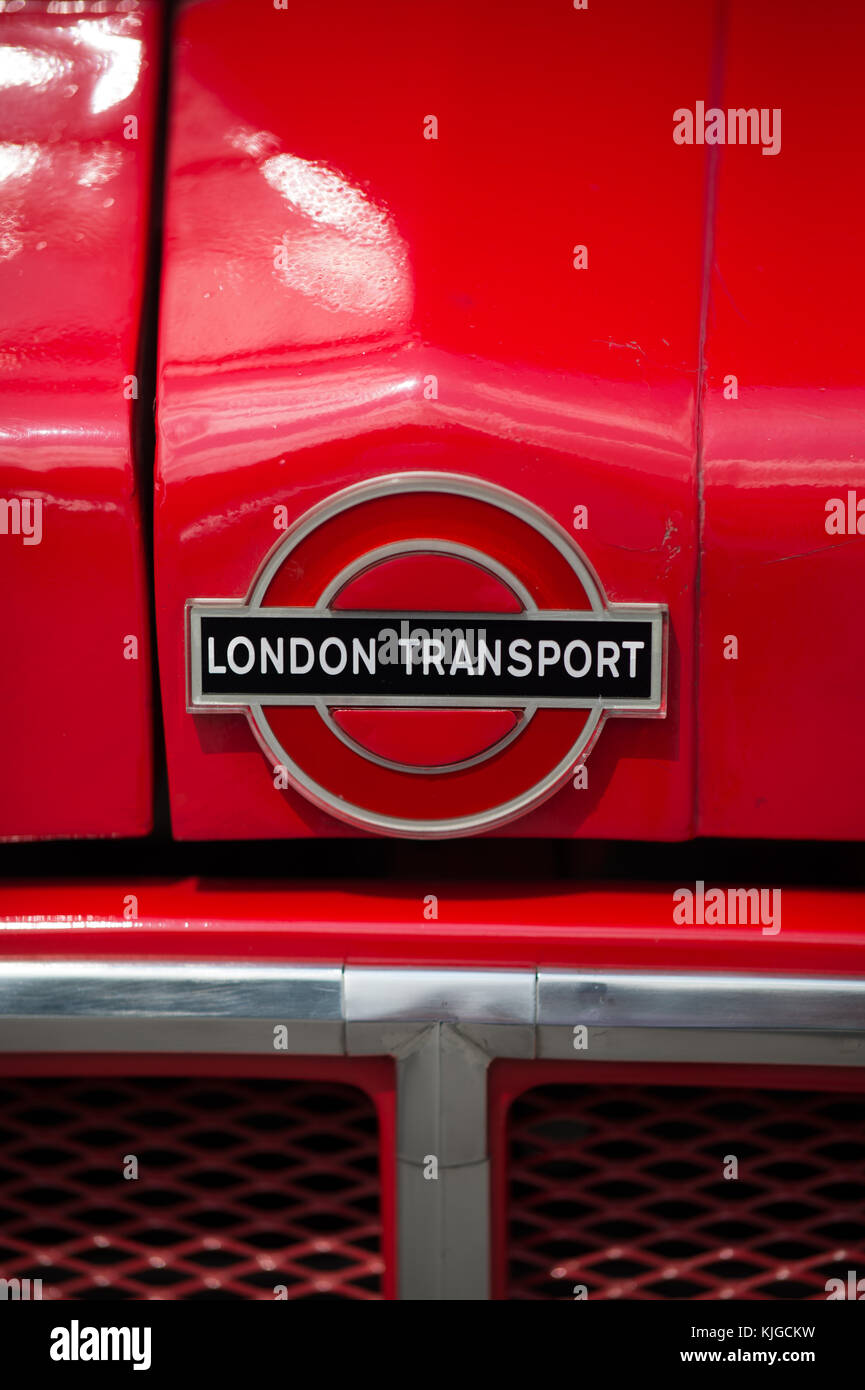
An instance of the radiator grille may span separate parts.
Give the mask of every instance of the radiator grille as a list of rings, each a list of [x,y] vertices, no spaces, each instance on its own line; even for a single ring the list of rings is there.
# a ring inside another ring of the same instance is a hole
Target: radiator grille
[[[508,1297],[516,1299],[575,1298],[574,1286],[584,1285],[589,1298],[662,1299],[826,1299],[826,1280],[857,1269],[865,1276],[865,1100],[860,1096],[789,1091],[676,1087],[548,1085],[527,1092],[510,1107],[508,1127]],[[738,1160],[738,1178],[726,1180],[723,1173],[732,1156]]]
[[[377,1121],[372,1101],[360,1090],[340,1084],[286,1080],[145,1078],[99,1080],[68,1078],[0,1079],[0,1278],[42,1278],[42,1298],[73,1299],[376,1299],[382,1297]],[[138,1179],[123,1177],[132,1157],[138,1161]]]

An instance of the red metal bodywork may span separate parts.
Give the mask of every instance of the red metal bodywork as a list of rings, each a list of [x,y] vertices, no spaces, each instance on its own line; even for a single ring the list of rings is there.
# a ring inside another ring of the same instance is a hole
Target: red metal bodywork
[[[0,890],[0,952],[6,957],[152,958],[202,960],[279,960],[355,964],[514,967],[548,966],[622,969],[729,970],[845,975],[861,975],[865,934],[863,893],[783,889],[783,929],[776,935],[764,935],[759,925],[681,926],[674,924],[672,892],[667,885],[649,887],[594,884],[447,883],[430,875],[421,883],[356,882],[242,886],[193,880],[18,884]],[[432,892],[438,899],[438,920],[426,919],[424,898]]]
[[[677,838],[699,833],[854,839],[865,832],[865,746],[858,716],[862,646],[851,639],[846,598],[860,587],[862,538],[825,535],[825,501],[862,484],[862,376],[849,303],[863,293],[854,219],[838,218],[837,192],[863,131],[852,68],[862,44],[862,18],[842,6],[814,37],[808,19],[745,6],[629,6],[580,12],[441,6],[422,44],[387,10],[292,11],[290,19],[222,1],[181,11],[172,120],[161,355],[157,546],[160,644],[174,832],[181,838],[352,833],[290,792],[274,796],[269,770],[241,714],[206,718],[185,713],[182,602],[193,595],[243,596],[273,540],[273,507],[286,505],[290,521],[336,489],[379,473],[439,467],[497,481],[536,502],[567,527],[579,502],[589,507],[589,527],[577,537],[612,598],[668,601],[673,638],[667,723],[608,724],[591,758],[588,790],[564,790],[504,833]],[[673,144],[672,111],[693,100],[783,109],[782,149]],[[821,710],[844,732],[843,750],[818,758],[801,736]],[[316,62],[293,65],[290,54],[327,51],[327,82]],[[807,239],[800,236],[804,190],[813,190]],[[587,246],[588,269],[572,268],[574,245]],[[738,399],[723,398],[728,373],[738,377]],[[724,659],[727,636],[739,639],[738,661]],[[437,140],[423,138],[428,115],[438,118]],[[429,376],[437,378],[437,400],[424,398]],[[700,386],[702,315],[706,372]]]
[[[696,512],[695,416],[701,285],[704,171],[701,153],[681,159],[667,120],[635,120],[637,110],[673,111],[685,85],[702,88],[711,64],[714,10],[677,2],[652,15],[636,2],[583,15],[563,7],[444,4],[419,43],[399,7],[294,7],[288,13],[222,1],[179,11],[168,165],[158,411],[156,561],[158,631],[173,831],[180,839],[352,834],[294,792],[280,792],[243,716],[186,713],[183,605],[190,598],[244,596],[275,539],[274,507],[285,506],[289,523],[337,490],[379,474],[436,469],[493,481],[534,502],[572,533],[575,506],[587,506],[590,525],[576,536],[613,601],[668,602],[673,632],[667,720],[609,722],[591,758],[588,789],[563,791],[506,829],[510,834],[682,838],[692,833]],[[576,245],[588,246],[589,270],[574,269]],[[423,137],[428,115],[438,119],[438,139]],[[599,56],[616,51],[616,82]]]
[[[173,825],[181,839],[356,834],[290,791],[274,795],[270,771],[242,715],[196,717],[185,712],[182,605],[190,596],[243,596],[274,539],[273,506],[286,505],[290,520],[338,488],[385,471],[442,468],[493,480],[534,501],[566,527],[581,504],[590,522],[577,537],[613,601],[667,601],[673,631],[666,721],[609,721],[590,759],[587,789],[565,788],[506,834],[676,839],[698,834],[854,839],[865,834],[865,745],[858,715],[863,656],[849,629],[849,606],[861,586],[862,534],[825,531],[831,498],[865,500],[856,304],[864,293],[854,218],[838,215],[838,191],[863,134],[854,78],[863,18],[839,4],[813,34],[807,17],[740,5],[576,11],[445,5],[421,44],[389,10],[280,11],[222,1],[180,8],[175,39],[163,297],[156,544],[158,616]],[[150,659],[139,499],[124,384],[135,372],[144,267],[160,6],[121,15],[50,15],[33,6],[1,16],[12,77],[0,95],[6,178],[2,242],[3,497],[42,499],[46,520],[40,546],[2,536],[6,642],[16,666],[0,692],[6,726],[20,731],[5,755],[0,837],[145,834],[151,817]],[[671,113],[693,99],[781,109],[784,139],[776,157],[750,146],[675,145]],[[801,731],[827,716],[840,741],[819,757]],[[327,77],[294,55],[327,52]],[[587,269],[573,269],[574,246],[587,246]],[[728,636],[739,640],[738,660],[724,659]]]
[[[718,147],[703,407],[702,483],[704,522],[700,598],[699,834],[853,839],[865,837],[865,723],[862,718],[863,648],[858,622],[865,577],[865,505],[855,534],[827,534],[827,503],[853,492],[865,503],[865,377],[859,327],[865,294],[857,189],[846,172],[859,159],[865,137],[865,117],[858,95],[858,60],[865,44],[865,19],[860,8],[842,3],[829,5],[816,26],[806,7],[733,3],[729,8],[719,106],[780,108],[784,117],[781,153],[764,157],[756,148]],[[724,383],[731,373],[738,379],[738,399],[724,399]],[[738,660],[724,659],[726,636],[739,638]]]
[[[0,493],[6,499],[31,499],[42,504],[42,541],[31,545],[12,533],[0,535],[0,589],[3,595],[3,678],[0,684],[0,723],[6,732],[0,797],[0,838],[144,835],[152,816],[151,644],[140,487],[132,441],[148,229],[161,6],[145,3],[134,13],[49,13],[45,7],[8,8],[0,18],[4,78],[0,90],[0,154],[3,160],[3,205],[0,221],[0,377],[2,391]]]

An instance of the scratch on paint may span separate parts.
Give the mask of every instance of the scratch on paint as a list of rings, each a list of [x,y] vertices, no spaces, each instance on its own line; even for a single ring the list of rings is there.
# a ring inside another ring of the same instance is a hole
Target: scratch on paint
[[[594,342],[604,343],[610,348],[618,348],[638,352],[645,356],[645,351],[637,342],[620,343],[610,339],[603,338],[591,340]]]
[[[763,565],[780,563],[801,558],[806,558],[810,556],[828,551],[836,550],[844,546],[854,543],[862,538],[857,536],[841,542],[819,547],[803,552],[797,552],[792,554],[765,560],[759,563]]]
[[[660,551],[666,551],[666,562],[662,577],[668,577],[673,562],[681,553],[682,545],[668,545],[669,540],[676,534],[677,524],[671,516],[666,519],[665,531],[661,541],[656,545],[649,547],[632,547],[617,543],[610,543],[611,547],[632,553],[651,554]]]

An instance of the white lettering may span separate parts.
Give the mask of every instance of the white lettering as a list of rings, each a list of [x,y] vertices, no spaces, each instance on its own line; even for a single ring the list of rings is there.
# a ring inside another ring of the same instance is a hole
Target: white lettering
[[[291,675],[308,673],[312,667],[314,659],[314,653],[312,645],[307,639],[298,637],[290,639],[290,671]],[[297,653],[300,648],[304,649],[308,659],[305,665],[300,665]]]
[[[269,659],[277,673],[282,674],[284,669],[284,643],[281,637],[276,639],[276,652],[267,638],[261,637],[261,673],[265,674],[267,670],[267,663]]]
[[[345,645],[341,639],[334,637],[329,637],[321,645],[319,651],[319,660],[323,670],[328,675],[337,675],[344,669],[348,660],[348,654]],[[336,660],[338,664],[329,665],[325,655],[328,648],[335,648],[338,653]]]
[[[559,661],[561,654],[561,650],[558,643],[553,640],[542,639],[539,643],[538,668],[538,675],[543,676],[547,666],[554,665]]]
[[[532,673],[532,663],[530,653],[530,643],[525,639],[515,639],[509,645],[509,652],[510,662],[507,668],[508,674],[517,677],[524,677]],[[522,668],[514,666],[515,661],[522,662]]]
[[[406,649],[404,657],[406,673],[410,675],[414,657],[415,641],[409,637],[400,637],[397,642],[398,647]]]
[[[575,640],[568,644],[564,653],[564,663],[567,673],[573,677],[580,678],[584,676],[590,668],[592,656],[590,649],[583,640]],[[571,664],[571,653],[578,648],[584,655],[584,664],[580,670],[575,670]]]
[[[618,678],[617,664],[620,656],[620,651],[618,643],[610,641],[599,641],[598,646],[598,677],[603,676],[605,667],[609,667],[613,677]]]
[[[470,651],[466,639],[461,637],[456,644],[456,650],[450,666],[450,675],[455,674],[459,671],[464,671],[471,675],[475,674]]]
[[[369,639],[368,646],[365,650],[359,638],[354,638],[352,645],[352,670],[355,675],[359,674],[360,662],[362,662],[370,674],[375,674],[375,638]]]
[[[624,641],[621,643],[622,649],[629,652],[629,677],[634,678],[636,674],[636,669],[637,651],[641,650],[645,647],[645,643],[641,641]]]
[[[444,676],[443,659],[445,655],[445,644],[437,638],[431,638],[422,643],[423,674],[427,676],[431,665],[435,666],[438,675]],[[436,647],[435,653],[431,650]]]
[[[227,659],[228,665],[232,672],[239,675],[248,674],[255,662],[255,649],[250,639],[244,636],[237,636],[229,642],[227,650]],[[241,646],[245,649],[248,659],[245,665],[241,665],[235,658],[235,651]]]
[[[495,640],[493,645],[494,649],[492,653],[484,639],[480,639],[478,643],[478,674],[484,674],[488,664],[493,674],[501,675],[502,644],[500,640]]]
[[[227,670],[226,666],[216,664],[215,651],[215,639],[211,636],[208,640],[208,672],[212,674],[225,674]]]

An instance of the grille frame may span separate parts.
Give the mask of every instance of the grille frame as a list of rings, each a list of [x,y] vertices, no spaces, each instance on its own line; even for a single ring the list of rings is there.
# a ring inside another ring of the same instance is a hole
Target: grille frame
[[[443,967],[348,963],[328,966],[230,959],[184,960],[93,958],[84,927],[73,958],[9,957],[0,973],[0,1049],[11,1054],[115,1055],[274,1058],[272,1026],[279,1020],[286,1026],[286,1057],[393,1058],[396,1075],[397,1296],[401,1299],[488,1299],[490,1295],[490,1169],[487,1068],[495,1058],[557,1059],[586,1070],[586,1061],[574,1048],[574,1015],[587,1022],[592,1060],[624,1064],[692,1063],[754,1067],[811,1069],[811,1075],[865,1071],[865,977],[848,974],[737,973],[687,970],[569,970],[558,967]],[[33,937],[39,947],[56,949],[54,927]],[[438,1182],[426,1181],[429,1155],[440,1156]],[[789,964],[783,936],[772,948],[773,959]],[[657,998],[669,1004],[658,1014]]]
[[[570,1087],[608,1085],[612,1091],[639,1086],[743,1092],[800,1092],[819,1091],[840,1096],[865,1096],[865,1073],[861,1067],[842,1068],[818,1066],[753,1063],[680,1063],[577,1061],[542,1060],[520,1061],[501,1059],[492,1062],[489,1074],[489,1127],[492,1176],[491,1185],[491,1298],[508,1302],[523,1295],[514,1294],[510,1273],[509,1199],[511,1174],[509,1125],[512,1104],[538,1088],[559,1085]],[[733,1297],[754,1298],[754,1293],[733,1293]],[[570,1288],[570,1277],[563,1279],[563,1286]],[[826,1260],[829,1264],[832,1252],[827,1249]]]
[[[144,1078],[177,1078],[231,1084],[244,1080],[331,1085],[355,1089],[369,1101],[376,1120],[377,1142],[381,1275],[380,1292],[369,1296],[386,1301],[396,1298],[396,1238],[395,1067],[392,1059],[385,1056],[350,1058],[289,1055],[269,1057],[235,1055],[118,1053],[109,1055],[94,1053],[6,1053],[0,1053],[0,1083],[35,1078],[117,1083]],[[132,1301],[153,1297],[174,1300],[171,1284],[160,1290],[157,1286],[150,1295],[132,1295]],[[81,1301],[72,1294],[67,1300],[61,1286],[53,1297],[58,1301]],[[22,1276],[24,1270],[0,1269],[4,1277]],[[26,1271],[34,1278],[39,1272],[35,1264]],[[289,1283],[288,1298],[293,1302],[297,1296]],[[274,1285],[284,1281],[273,1271]],[[117,1205],[130,1201],[126,1193]],[[265,1292],[262,1299],[272,1301]]]

